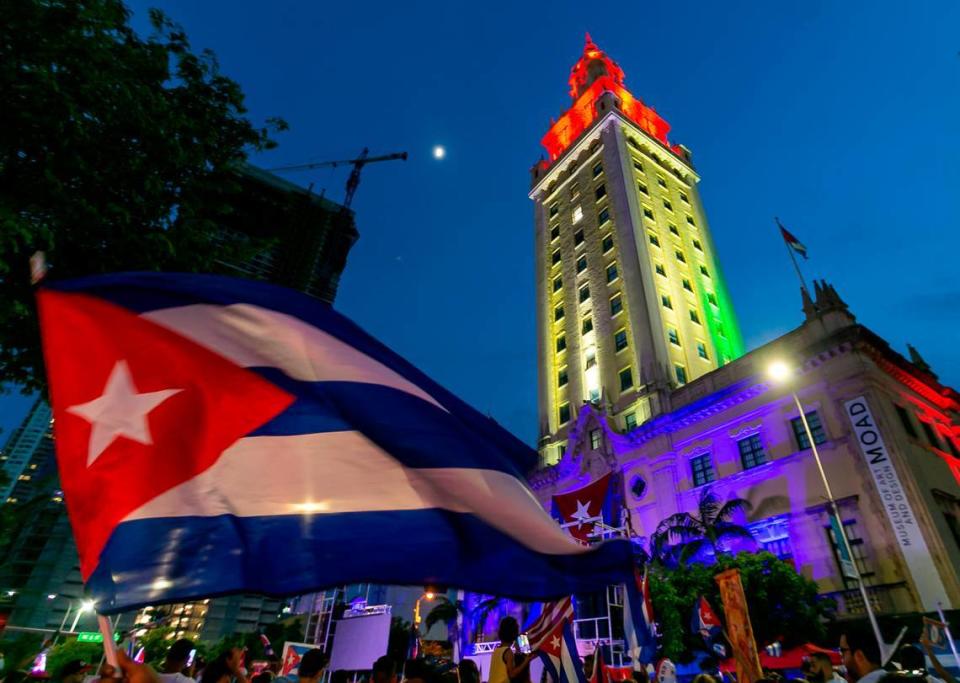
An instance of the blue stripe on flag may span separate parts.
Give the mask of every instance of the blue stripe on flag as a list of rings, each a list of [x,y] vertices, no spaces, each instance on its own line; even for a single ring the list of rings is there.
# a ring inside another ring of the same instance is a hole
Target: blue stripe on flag
[[[86,586],[101,613],[109,614],[156,603],[160,595],[165,603],[239,592],[254,592],[283,596],[356,582],[420,585],[427,583],[460,587],[477,592],[530,599],[551,599],[572,593],[595,591],[598,586],[623,581],[623,567],[631,561],[629,543],[606,543],[590,554],[568,555],[539,554],[468,514],[430,509],[425,510],[255,517],[169,517],[122,522],[114,532]],[[251,481],[251,495],[256,495],[256,483]],[[436,551],[444,547],[451,549],[446,553]]]

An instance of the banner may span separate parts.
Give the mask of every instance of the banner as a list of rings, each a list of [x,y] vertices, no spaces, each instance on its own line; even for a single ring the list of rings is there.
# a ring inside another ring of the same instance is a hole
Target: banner
[[[845,537],[840,522],[835,515],[831,511],[830,518],[830,522],[836,541],[837,554],[840,564],[843,576],[853,580],[858,580],[860,578],[853,561],[849,554],[847,543],[842,542]]]
[[[719,588],[727,625],[726,635],[736,660],[737,680],[742,683],[754,683],[764,676],[761,666],[741,580],[739,570],[735,568],[720,573],[715,578]]]
[[[865,398],[861,396],[845,403],[845,409],[850,419],[862,453],[878,490],[879,495],[919,595],[925,611],[935,611],[939,603],[949,604],[941,578],[935,566],[915,515]]]

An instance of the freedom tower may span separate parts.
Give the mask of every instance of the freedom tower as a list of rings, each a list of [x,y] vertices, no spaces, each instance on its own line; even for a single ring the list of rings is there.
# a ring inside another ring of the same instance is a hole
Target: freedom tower
[[[730,362],[744,353],[739,329],[719,266],[697,186],[700,179],[692,164],[690,150],[668,140],[669,125],[659,114],[625,89],[623,70],[587,36],[584,48],[569,77],[571,105],[551,126],[541,141],[548,155],[533,167],[530,197],[534,202],[538,332],[540,451],[546,465],[559,459],[570,427],[584,402],[600,405],[621,428],[629,429],[668,409],[670,391]]]

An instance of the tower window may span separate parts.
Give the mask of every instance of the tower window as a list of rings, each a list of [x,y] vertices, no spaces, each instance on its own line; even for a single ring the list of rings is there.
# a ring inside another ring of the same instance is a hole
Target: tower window
[[[601,184],[595,190],[595,199],[598,201],[603,198],[606,194],[605,185]]]
[[[608,208],[605,208],[599,212],[598,217],[598,225],[604,225],[608,221],[610,217]]]
[[[558,387],[564,387],[568,382],[568,377],[567,368],[565,367],[559,370],[558,375]]]
[[[610,308],[612,317],[618,315],[623,309],[622,298],[620,294],[617,294],[610,299]]]
[[[565,403],[561,405],[560,404],[558,412],[559,418],[559,423],[562,425],[570,421],[571,415],[571,411],[569,403]]]
[[[550,207],[549,211],[549,215],[551,218],[557,215],[559,210],[559,205],[555,203]]]
[[[921,420],[920,423],[929,443],[937,449],[943,450],[943,445],[937,434],[934,426],[930,423]]]
[[[581,221],[583,216],[583,209],[579,205],[574,208],[572,216],[573,223],[577,223]]]
[[[651,234],[650,233],[649,238],[650,243],[654,245],[655,246],[659,247],[660,245],[658,237],[655,235]]]
[[[712,293],[708,293],[707,295],[707,299],[709,303],[715,306],[718,306],[718,302],[716,296]]]
[[[562,288],[562,277],[558,277],[553,280],[553,291],[556,292],[560,291]]]
[[[577,231],[574,235],[574,242],[575,246],[578,246],[584,243],[584,232],[582,229]]]
[[[683,279],[682,281],[682,285],[684,289],[691,292],[693,291],[690,280],[688,279]]]
[[[573,200],[579,197],[580,193],[579,185],[575,182],[570,185],[570,199]]]
[[[745,438],[738,440],[737,444],[741,459],[741,462],[744,470],[748,470],[763,464],[767,461],[766,455],[760,438],[758,434],[754,434]]]
[[[590,431],[589,435],[590,441],[590,448],[593,450],[599,450],[601,443],[601,430],[597,428]]]
[[[593,177],[597,177],[598,176],[603,172],[603,168],[602,163],[598,163],[593,167],[592,171],[593,173]]]
[[[697,350],[699,357],[705,359],[709,359],[707,350],[705,344],[702,342],[697,342]]]
[[[559,353],[566,349],[566,342],[565,335],[561,335],[556,338],[556,352]]]
[[[620,385],[620,391],[622,392],[630,389],[633,385],[632,372],[631,368],[628,367],[621,370],[618,374]]]
[[[636,415],[634,412],[632,412],[625,415],[624,420],[625,426],[627,430],[632,429],[637,426]]]
[[[817,411],[810,411],[805,414],[814,442],[818,445],[825,443],[827,439],[824,428]],[[791,418],[791,425],[799,450],[804,450],[809,449],[811,445],[806,433],[801,417]]]
[[[680,235],[679,231],[676,225],[670,224],[669,227],[670,232],[674,235],[678,237],[680,236]]]
[[[713,466],[710,454],[705,452],[704,454],[691,458],[690,462],[693,485],[697,487],[710,483],[716,480],[716,473]]]
[[[639,171],[642,172],[644,171],[644,168],[641,162],[635,159],[633,161],[634,168]],[[635,147],[637,146],[635,142],[631,140],[631,141]]]
[[[687,195],[683,192],[682,191],[678,193],[682,201],[689,204],[689,199]]]
[[[655,218],[653,212],[650,208],[646,207],[643,208],[643,213],[646,218],[650,220],[655,220]]]
[[[668,337],[670,342],[675,345],[679,346],[680,344],[679,336],[677,330],[672,328],[668,328]]]
[[[662,304],[665,308],[672,309],[672,303],[670,297],[667,295],[661,295],[661,300]]]
[[[667,187],[667,183],[663,177],[658,176],[657,180],[659,185],[664,188]]]
[[[703,251],[702,246],[699,240],[694,239],[692,243],[695,249],[702,252]]]
[[[693,226],[696,226],[696,224],[694,220],[691,216],[687,216],[686,219],[687,223]]]
[[[564,317],[564,309],[562,305],[555,307],[555,321],[561,321]]]
[[[628,344],[627,333],[625,329],[621,329],[616,332],[614,337],[615,345],[615,350],[618,352],[627,348]]]
[[[583,318],[581,330],[583,335],[587,334],[593,330],[592,318],[590,317]]]
[[[677,381],[679,385],[683,385],[687,383],[687,375],[684,366],[680,365],[675,365],[675,374]]]
[[[579,257],[576,264],[576,269],[577,273],[583,272],[587,267],[587,258],[584,254],[583,256]]]
[[[663,265],[658,263],[655,267],[655,271],[660,275],[665,277],[666,275]]]
[[[611,250],[614,246],[614,241],[611,233],[603,237],[602,244],[602,251],[605,253]]]
[[[700,269],[701,274],[705,276],[706,277],[710,277],[708,269],[704,265],[700,265],[699,269]]]
[[[555,225],[551,228],[550,235],[550,240],[553,241],[560,237],[560,229],[559,225]]]
[[[583,303],[589,300],[590,294],[589,285],[585,285],[579,289],[579,302]]]
[[[647,186],[643,183],[638,183],[638,188],[641,193],[649,196],[649,192]]]
[[[616,280],[618,276],[618,272],[616,263],[612,263],[606,267],[606,274],[607,282],[610,283]]]
[[[915,428],[908,412],[902,407],[895,404],[894,406],[906,434],[914,438],[918,438],[918,434]]]
[[[690,309],[689,313],[690,315],[690,319],[692,322],[696,324],[700,324],[700,320],[698,314],[695,309]]]
[[[555,265],[561,262],[561,254],[560,250],[555,250],[552,255],[552,265]]]
[[[664,199],[663,201],[663,205],[666,210],[671,211],[673,210],[672,203],[668,200]]]
[[[680,251],[679,250],[674,253],[678,262],[684,263],[686,262],[684,254]]]

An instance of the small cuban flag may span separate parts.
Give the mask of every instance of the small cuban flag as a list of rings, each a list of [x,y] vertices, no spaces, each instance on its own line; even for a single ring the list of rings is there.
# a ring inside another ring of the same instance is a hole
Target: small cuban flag
[[[61,480],[87,589],[102,614],[235,592],[290,595],[356,582],[415,585],[438,584],[522,599],[550,599],[622,582],[630,570],[630,544],[620,539],[589,548],[568,537],[542,508],[523,478],[536,461],[535,451],[451,394],[327,305],[304,294],[259,282],[205,275],[136,273],[107,275],[48,284],[37,292]]]
[[[782,237],[789,248],[806,259],[808,258],[807,252],[807,248],[790,232],[780,223],[779,219],[775,220],[781,232]]]
[[[648,575],[645,571],[641,576],[639,569],[634,569],[634,576],[624,584],[626,597],[623,610],[624,624],[624,636],[627,648],[627,653],[631,659],[634,672],[642,670],[645,665],[654,661],[657,650],[657,630],[649,587]]]
[[[526,629],[531,651],[537,653],[543,663],[545,673],[553,683],[588,683],[579,654],[573,629],[574,607],[570,596],[556,602],[544,604],[540,616]]]

